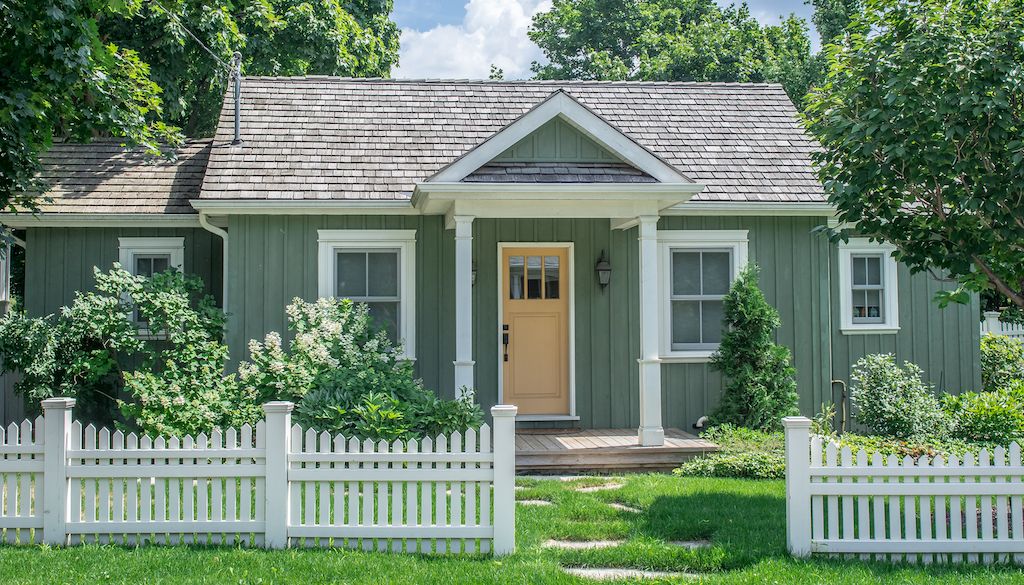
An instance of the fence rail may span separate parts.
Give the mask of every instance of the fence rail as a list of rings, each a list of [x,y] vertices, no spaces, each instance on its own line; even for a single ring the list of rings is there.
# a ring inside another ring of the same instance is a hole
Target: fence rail
[[[855,556],[865,559],[904,561],[912,563],[1024,562],[1024,472],[1020,446],[1013,442],[1008,449],[1000,447],[974,455],[914,459],[840,448],[835,443],[810,434],[810,420],[800,417],[784,418],[786,448],[787,540],[790,553],[801,558],[816,554]]]
[[[980,322],[981,334],[990,333],[1007,336],[1019,340],[1024,341],[1024,324],[1018,323],[1009,323],[1000,321],[1000,312],[984,312],[984,319]]]
[[[291,403],[280,402],[265,404],[266,419],[256,425],[188,437],[148,437],[101,429],[72,420],[73,400],[60,398],[43,401],[44,416],[0,431],[0,541],[23,544],[44,542],[57,545],[87,543],[233,544],[269,547],[344,547],[401,552],[492,552],[503,555],[514,550],[514,406],[496,406],[491,410],[495,426],[405,443],[371,442],[307,430],[290,423]]]

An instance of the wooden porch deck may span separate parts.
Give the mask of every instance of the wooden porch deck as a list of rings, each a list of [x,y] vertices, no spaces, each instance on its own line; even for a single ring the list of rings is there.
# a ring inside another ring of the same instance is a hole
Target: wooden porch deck
[[[638,445],[636,429],[518,429],[516,437],[516,467],[519,472],[544,472],[551,473],[593,471],[668,471],[694,456],[718,450],[714,444],[674,428],[665,429],[666,438],[664,447],[642,447]]]

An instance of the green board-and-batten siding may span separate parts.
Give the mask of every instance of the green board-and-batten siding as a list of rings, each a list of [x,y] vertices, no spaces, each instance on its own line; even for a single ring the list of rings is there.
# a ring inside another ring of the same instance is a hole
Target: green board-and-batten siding
[[[897,335],[847,336],[838,331],[837,249],[810,231],[826,218],[772,217],[672,217],[661,219],[660,230],[749,230],[750,259],[761,267],[761,288],[783,318],[777,339],[792,349],[804,414],[812,414],[822,403],[838,399],[830,383],[833,378],[849,381],[849,365],[867,352],[894,351],[899,359],[920,363],[929,379],[942,390],[957,391],[976,387],[979,382],[977,304],[940,310],[930,299],[942,283],[900,269],[900,331]],[[576,410],[583,428],[637,426],[639,330],[637,230],[611,231],[608,219],[477,219],[474,223],[474,349],[478,399],[486,408],[498,401],[499,338],[497,277],[499,242],[573,242]],[[244,359],[248,340],[286,329],[285,306],[295,297],[314,299],[317,295],[317,229],[413,229],[417,231],[416,291],[417,372],[428,387],[447,397],[453,396],[454,324],[454,235],[437,216],[256,216],[232,216],[229,222],[230,244],[228,341],[234,360]],[[117,260],[119,236],[185,236],[185,270],[202,276],[215,296],[221,291],[221,239],[200,229],[36,228],[27,231],[26,305],[30,315],[50,314],[71,301],[75,291],[92,288],[92,266],[107,267]],[[708,364],[666,363],[663,367],[663,401],[665,425],[687,428],[719,402],[722,379]],[[611,283],[605,290],[598,285],[593,266],[604,249],[612,265]]]
[[[30,316],[40,316],[56,312],[59,308],[72,302],[76,291],[92,290],[94,284],[93,267],[107,271],[119,258],[119,237],[184,237],[184,272],[199,276],[206,285],[206,291],[219,301],[222,290],[222,244],[220,238],[200,228],[31,228],[26,230],[25,309]]]
[[[538,128],[511,147],[494,158],[494,162],[620,162],[619,158],[579,131],[560,117],[556,117]]]

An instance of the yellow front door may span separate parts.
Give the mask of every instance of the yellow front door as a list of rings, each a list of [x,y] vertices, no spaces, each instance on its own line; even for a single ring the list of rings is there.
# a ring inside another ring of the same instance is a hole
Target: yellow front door
[[[569,275],[568,248],[535,248],[505,247],[502,255],[503,319],[501,324],[503,392],[503,403],[518,405],[520,415],[568,415],[570,406],[569,375]]]

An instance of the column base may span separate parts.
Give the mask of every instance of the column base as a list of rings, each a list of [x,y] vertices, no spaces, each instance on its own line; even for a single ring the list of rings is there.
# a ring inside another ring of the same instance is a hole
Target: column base
[[[638,432],[638,439],[641,446],[651,447],[654,446],[663,446],[665,436],[663,427],[639,427]]]
[[[455,395],[460,398],[467,396],[473,397],[475,388],[474,371],[475,361],[453,361],[454,369]]]

